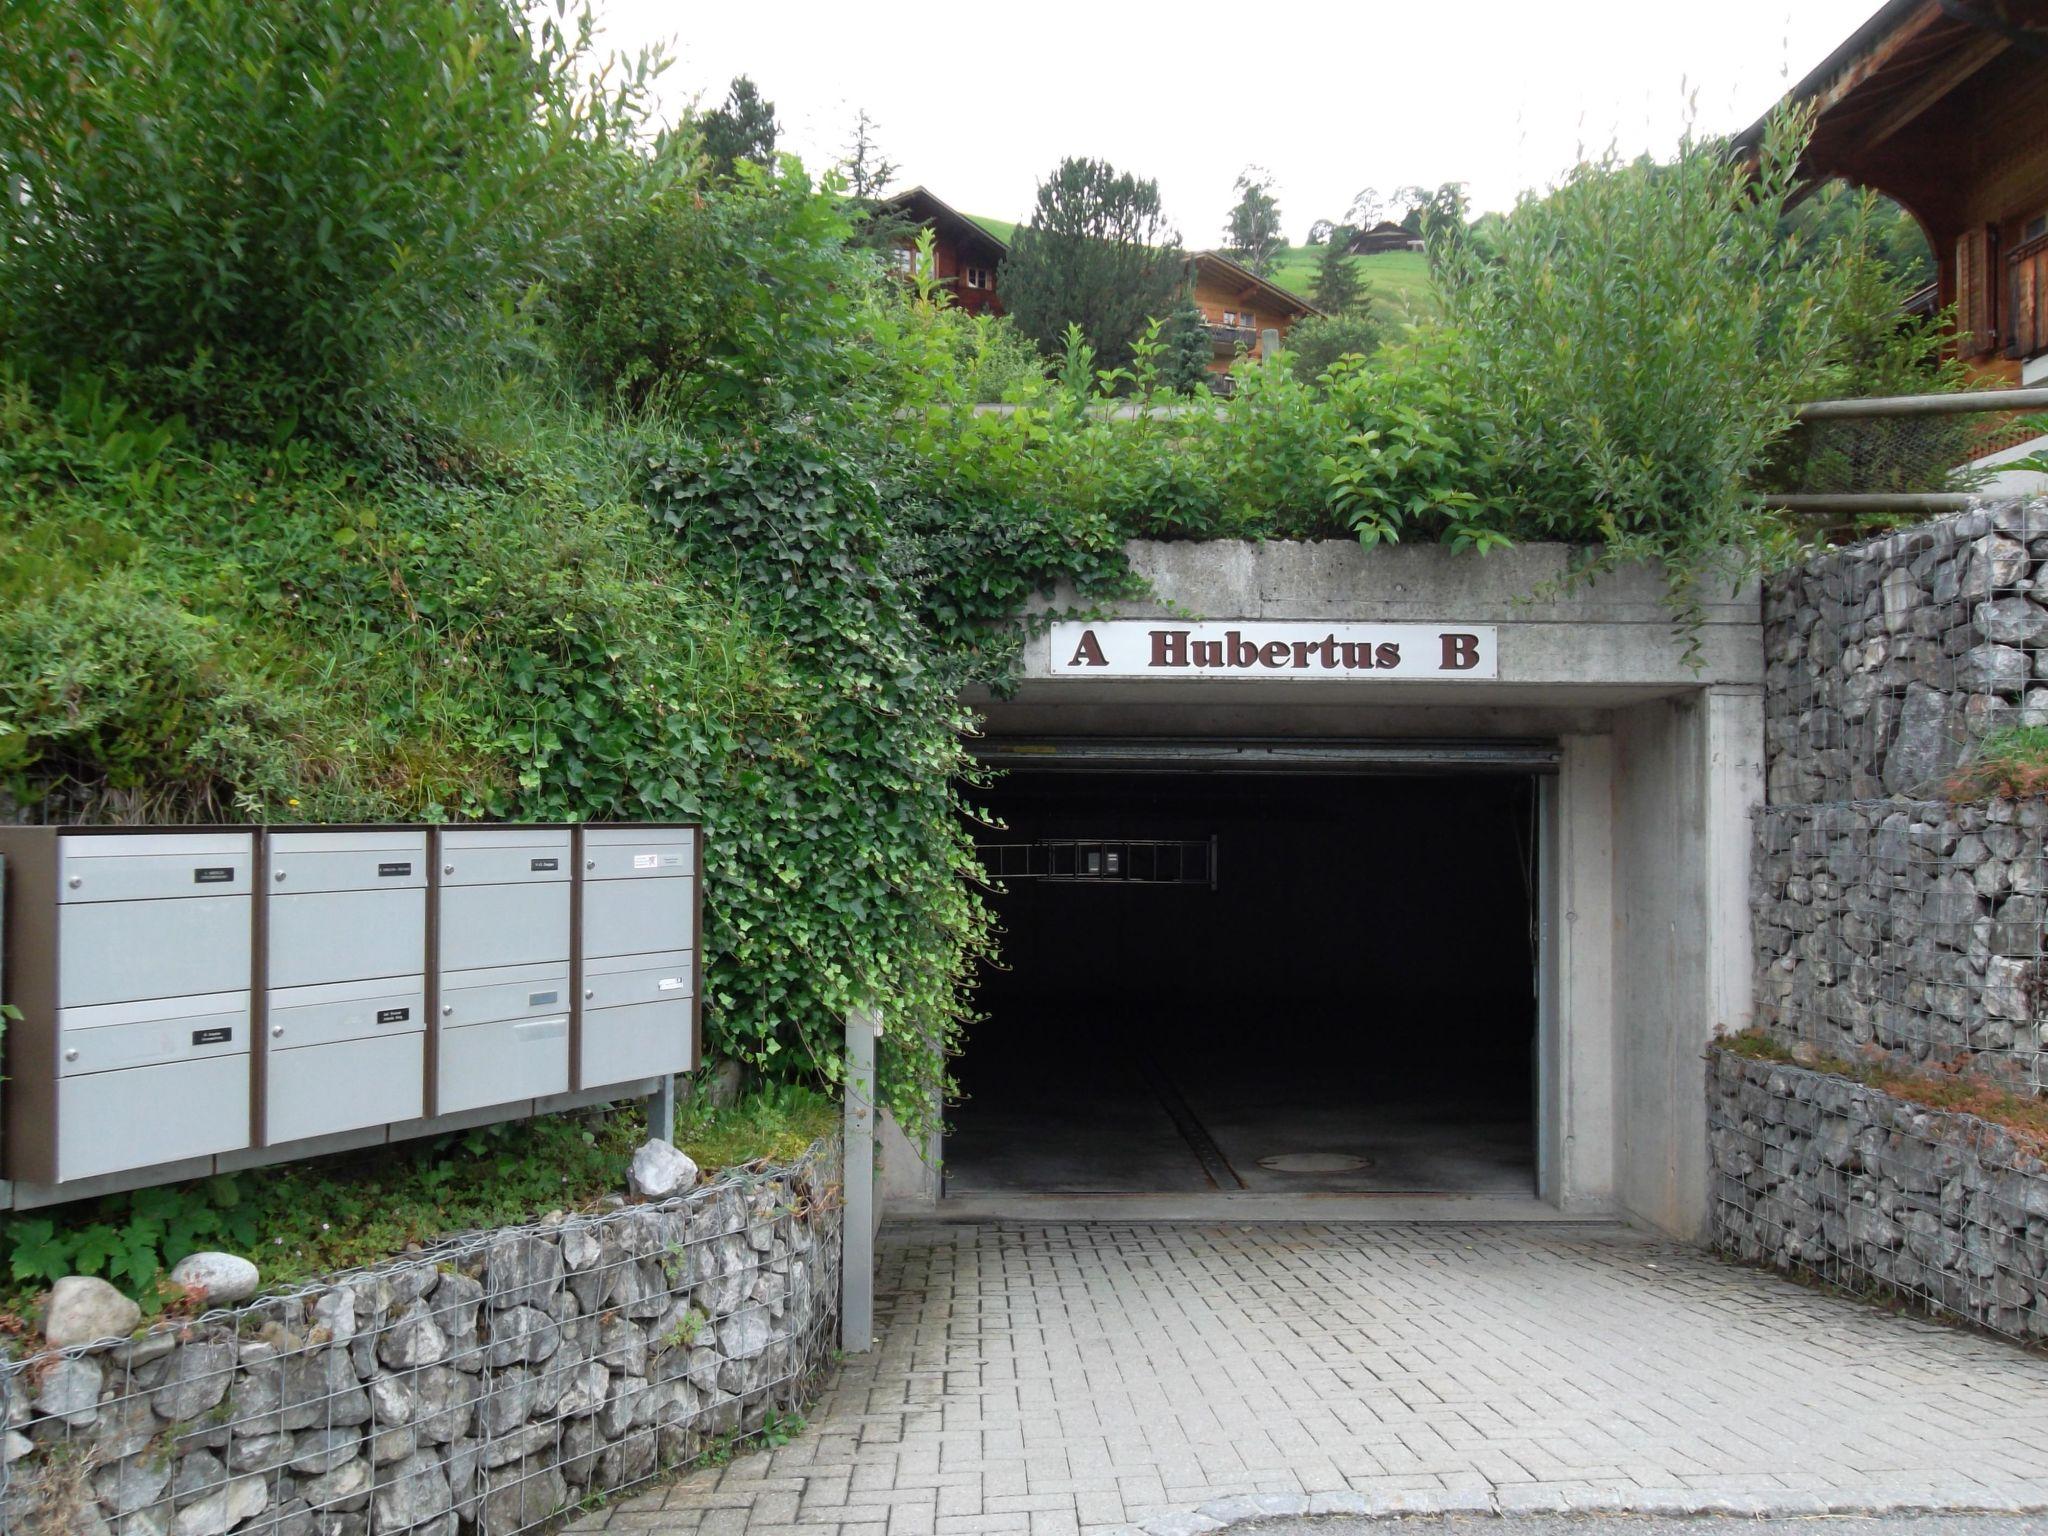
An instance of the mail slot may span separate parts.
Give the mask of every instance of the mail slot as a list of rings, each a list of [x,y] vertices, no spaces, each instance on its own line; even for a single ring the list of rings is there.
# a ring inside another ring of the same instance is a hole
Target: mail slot
[[[250,993],[243,991],[66,1009],[59,1011],[58,1155],[55,1183],[237,1149],[249,1143]]]
[[[575,864],[572,832],[564,826],[443,829],[434,844],[437,964],[432,1113],[442,1114],[560,1093],[570,1088],[569,1038],[573,1001],[571,925]]]
[[[659,825],[586,826],[579,833],[578,866],[582,882],[578,918],[579,1001],[582,1010],[577,1035],[577,1086],[586,1088],[693,1069],[696,1059],[696,953],[698,921],[698,834],[695,828]]]
[[[66,1079],[58,1092],[57,1145],[52,1182],[66,1182],[244,1148],[250,1140],[249,1055],[241,1054],[190,1060]]]
[[[21,1012],[5,1029],[5,1176],[28,1183],[56,1184],[201,1157],[248,1146],[251,1067],[252,942],[255,835],[243,828],[163,829],[0,828],[0,851],[7,859],[4,974],[7,1000]]]
[[[424,974],[427,851],[425,830],[279,831],[269,835],[266,852],[267,982],[272,989]]]
[[[569,960],[572,853],[567,829],[455,829],[439,834],[438,912],[439,966],[442,973],[542,962],[564,962]]]
[[[267,1143],[277,1144],[418,1117],[423,1113],[427,1016],[423,975],[272,990],[262,1041],[266,1053],[264,1128]]]
[[[58,925],[60,1007],[80,1007],[248,987],[250,944],[251,837],[248,833],[66,836],[58,839],[60,921]]]
[[[265,1146],[419,1117],[425,1108],[428,834],[424,828],[275,829],[265,837],[259,886],[263,910],[265,1009],[257,1037],[262,1064],[259,1134]]]
[[[500,1021],[443,1029],[439,1036],[440,1114],[482,1108],[566,1091],[569,1069],[569,1020],[566,1013],[543,1017]]]

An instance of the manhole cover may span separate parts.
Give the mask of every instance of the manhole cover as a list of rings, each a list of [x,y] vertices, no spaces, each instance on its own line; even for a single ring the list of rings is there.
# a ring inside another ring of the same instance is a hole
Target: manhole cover
[[[1367,1166],[1368,1159],[1348,1154],[1320,1152],[1270,1155],[1259,1160],[1259,1166],[1270,1171],[1293,1173],[1336,1173],[1356,1170]]]

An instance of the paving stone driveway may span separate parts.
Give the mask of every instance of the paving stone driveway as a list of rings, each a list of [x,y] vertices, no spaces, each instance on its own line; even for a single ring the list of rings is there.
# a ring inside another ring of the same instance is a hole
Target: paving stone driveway
[[[925,1536],[1203,1531],[1256,1515],[1446,1511],[1640,1510],[1796,1513],[1889,1509],[2010,1510],[2048,1507],[2048,1361],[2008,1345],[1833,1298],[1614,1226],[1113,1225],[983,1226],[916,1224],[884,1230],[876,1351],[847,1360],[794,1443],[630,1497],[578,1520],[570,1530],[669,1530],[713,1536]]]

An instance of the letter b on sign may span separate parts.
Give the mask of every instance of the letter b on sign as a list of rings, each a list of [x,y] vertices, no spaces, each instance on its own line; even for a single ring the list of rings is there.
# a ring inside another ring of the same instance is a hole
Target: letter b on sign
[[[1453,671],[1469,670],[1477,666],[1479,661],[1478,636],[1466,633],[1446,632],[1441,634],[1442,656],[1440,670]]]

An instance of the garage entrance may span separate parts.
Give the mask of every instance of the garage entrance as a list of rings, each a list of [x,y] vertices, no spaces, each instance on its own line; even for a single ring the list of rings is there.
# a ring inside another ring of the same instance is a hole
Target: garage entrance
[[[1011,874],[992,901],[1001,927],[1001,964],[983,975],[979,1024],[958,1067],[964,1098],[952,1114],[944,1155],[944,1195],[1277,1193],[1533,1195],[1536,1179],[1537,788],[1527,770],[1387,774],[1317,762],[1312,771],[1248,772],[1225,766],[1026,771],[1011,758],[1011,770],[983,799],[1004,826],[976,831],[988,867]]]

